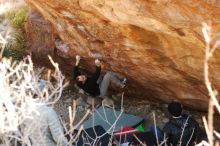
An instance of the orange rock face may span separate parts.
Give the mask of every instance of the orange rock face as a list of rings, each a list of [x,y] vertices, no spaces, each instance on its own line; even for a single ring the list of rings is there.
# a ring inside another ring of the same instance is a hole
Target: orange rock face
[[[75,61],[75,55],[78,54],[84,57],[82,66],[94,69],[94,58],[98,58],[102,60],[105,68],[111,66],[114,71],[127,76],[129,80],[127,93],[134,99],[154,100],[160,102],[168,102],[175,99],[180,101],[185,105],[196,109],[203,110],[207,109],[208,97],[207,91],[204,85],[203,68],[204,53],[205,45],[201,29],[202,27],[202,22],[211,22],[213,30],[217,33],[220,29],[220,2],[216,0],[189,0],[185,1],[161,0],[61,0],[27,0],[30,6],[36,11],[41,14],[44,18],[35,13],[30,14],[26,26],[27,33],[29,40],[29,51],[33,53],[36,59],[42,63],[46,63],[45,58],[47,54],[50,54],[59,61],[63,70],[70,73]],[[220,88],[220,66],[219,51],[217,51],[210,64],[210,76],[216,89]]]

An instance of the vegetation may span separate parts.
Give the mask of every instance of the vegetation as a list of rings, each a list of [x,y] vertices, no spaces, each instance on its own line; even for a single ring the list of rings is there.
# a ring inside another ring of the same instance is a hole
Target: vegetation
[[[1,20],[0,23],[4,21],[5,20],[9,20],[10,22],[10,27],[12,27],[13,31],[16,31],[12,34],[13,39],[14,39],[13,43],[11,43],[7,45],[3,54],[6,57],[10,57],[10,55],[13,59],[18,60],[22,59],[25,53],[26,49],[26,40],[25,36],[24,25],[27,14],[29,10],[27,6],[23,6],[25,7],[21,7],[15,10],[12,10],[6,13],[5,14]]]
[[[22,28],[24,27],[24,23],[28,12],[29,11],[28,7],[24,6],[25,7],[18,8],[17,10],[13,10],[6,13],[5,15],[5,19],[7,19],[11,20],[12,26],[15,27]]]

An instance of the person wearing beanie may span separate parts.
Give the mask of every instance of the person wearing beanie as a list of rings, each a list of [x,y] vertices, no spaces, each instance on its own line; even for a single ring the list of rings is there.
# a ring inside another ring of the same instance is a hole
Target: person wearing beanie
[[[178,117],[181,116],[182,112],[182,105],[180,103],[176,102],[171,102],[168,106],[168,110],[170,114],[174,117]]]
[[[168,104],[168,111],[171,115],[170,119],[169,120],[165,125],[163,129],[166,141],[166,145],[171,146],[193,146],[198,139],[199,136],[201,132],[201,130],[198,123],[191,117],[182,113],[182,105],[178,102],[172,102]]]

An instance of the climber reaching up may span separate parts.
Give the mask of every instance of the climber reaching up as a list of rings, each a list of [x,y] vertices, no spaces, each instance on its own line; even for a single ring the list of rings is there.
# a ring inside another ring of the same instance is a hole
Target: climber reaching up
[[[101,69],[101,64],[100,60],[96,59],[95,61],[96,69],[95,73],[92,74],[92,76],[89,76],[85,74],[81,74],[79,70],[79,65],[81,57],[78,55],[76,57],[76,62],[74,68],[73,74],[79,88],[80,88],[85,92],[91,96],[94,97],[102,97],[106,96],[108,88],[111,82],[122,88],[124,88],[127,80],[125,77],[122,82],[117,78],[116,74],[112,72],[107,72],[103,78],[102,80],[100,79]],[[98,82],[98,80],[101,80],[101,81]]]

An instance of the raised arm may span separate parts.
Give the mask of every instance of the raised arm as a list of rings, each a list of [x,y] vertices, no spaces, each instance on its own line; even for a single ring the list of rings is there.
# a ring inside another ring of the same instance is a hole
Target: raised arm
[[[96,72],[93,74],[92,79],[95,81],[97,81],[101,73],[101,64],[100,60],[96,59],[95,61],[96,67]]]
[[[79,67],[80,57],[79,55],[76,55],[76,61],[75,65],[73,69],[73,74],[74,78],[75,78],[80,75],[79,69],[78,65]]]

